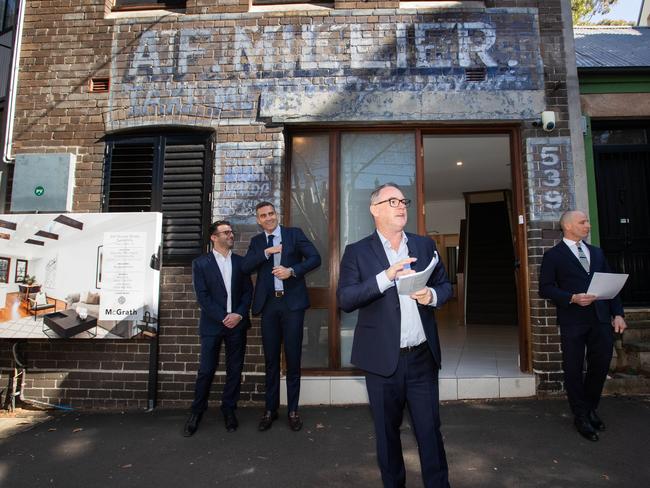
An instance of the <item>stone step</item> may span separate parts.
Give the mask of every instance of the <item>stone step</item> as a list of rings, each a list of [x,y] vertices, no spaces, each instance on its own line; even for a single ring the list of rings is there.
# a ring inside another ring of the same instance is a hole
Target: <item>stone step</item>
[[[625,317],[627,322],[642,320],[650,320],[650,308],[625,308]]]
[[[628,330],[631,329],[650,329],[650,320],[642,319],[644,320],[626,320],[627,326],[628,326]]]
[[[650,343],[638,343],[634,344],[626,345],[627,353],[627,361],[629,366],[637,370],[642,369],[650,369]]]
[[[610,371],[629,371],[650,370],[650,342],[633,342],[635,343],[616,344],[613,357],[610,366]]]
[[[650,352],[650,342],[635,342],[633,343],[625,344],[624,347],[628,352],[640,352],[638,353]]]
[[[628,327],[623,334],[623,341],[625,344],[637,342],[650,342],[650,320],[635,320],[631,321],[626,321],[628,326]]]
[[[650,394],[650,378],[644,375],[634,374],[616,373],[609,376],[608,377],[605,383],[603,391],[604,394],[636,395],[643,394]]]
[[[439,378],[439,397],[441,401],[470,399],[511,398],[520,398],[536,396],[536,380],[533,374],[515,372],[501,376],[494,375],[461,377],[456,375]],[[300,401],[301,405],[337,405],[368,404],[368,399],[364,377],[313,377],[301,376],[301,382]],[[286,388],[280,388],[280,403],[285,406],[287,402]]]

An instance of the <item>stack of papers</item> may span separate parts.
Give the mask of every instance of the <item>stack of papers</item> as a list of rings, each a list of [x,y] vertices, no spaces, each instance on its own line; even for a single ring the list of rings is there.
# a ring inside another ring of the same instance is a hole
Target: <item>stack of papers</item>
[[[597,300],[611,299],[618,295],[623,287],[629,275],[627,274],[607,273],[595,272],[590,283],[587,294],[597,296]]]
[[[408,275],[400,277],[397,282],[397,290],[400,295],[410,295],[426,287],[428,280],[439,260],[438,253],[434,251],[434,255],[430,263],[424,270]]]

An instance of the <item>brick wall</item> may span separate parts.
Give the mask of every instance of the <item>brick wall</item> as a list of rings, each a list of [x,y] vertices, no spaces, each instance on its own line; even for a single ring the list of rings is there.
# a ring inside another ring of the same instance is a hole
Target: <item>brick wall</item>
[[[54,0],[27,2],[14,135],[14,152],[71,152],[77,154],[74,211],[99,211],[101,207],[104,136],[108,132],[156,126],[195,126],[217,130],[217,156],[214,179],[213,216],[230,218],[241,233],[236,248],[242,253],[255,229],[250,205],[263,197],[283,208],[284,125],[317,113],[320,122],[414,123],[514,121],[521,124],[525,195],[534,194],[540,184],[534,174],[536,161],[527,148],[527,139],[549,136],[530,124],[542,108],[555,111],[559,118],[552,138],[564,140],[568,135],[566,88],[559,1],[487,1],[485,6],[499,10],[395,10],[397,1],[336,1],[336,9],[302,12],[247,13],[248,1],[188,0],[186,14],[154,17],[110,13],[107,0]],[[30,341],[24,346],[29,364],[27,396],[81,406],[145,407],[149,343],[140,341]],[[188,267],[164,267],[162,274],[161,318],[158,397],[162,406],[189,406],[198,359],[197,314]],[[537,271],[543,250],[553,244],[556,217],[571,200],[572,182],[568,173],[561,174],[566,199],[545,213],[536,212],[533,198],[527,203],[533,362],[543,393],[561,389],[558,339],[552,309],[535,295]],[[242,397],[244,401],[262,401],[263,361],[258,321],[249,333]],[[464,36],[442,32],[444,48],[436,55],[429,23],[484,30]],[[111,77],[110,93],[88,93],[90,77]],[[486,81],[476,84],[464,82],[464,68],[486,68]],[[0,363],[4,378],[10,363],[8,341],[0,342]],[[317,111],[323,101],[339,100],[341,108]],[[389,109],[369,100],[379,92],[391,104]],[[367,48],[384,42],[391,55]],[[418,107],[419,112],[397,110],[405,104]]]

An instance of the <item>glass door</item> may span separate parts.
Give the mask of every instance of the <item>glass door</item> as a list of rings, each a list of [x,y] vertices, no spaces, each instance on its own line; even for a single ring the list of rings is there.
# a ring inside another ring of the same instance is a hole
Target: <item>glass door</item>
[[[313,369],[335,369],[352,367],[350,360],[352,342],[357,314],[339,313],[335,296],[338,277],[340,258],[347,244],[357,241],[374,231],[374,223],[369,211],[370,194],[377,186],[389,182],[399,184],[406,197],[414,202],[409,211],[408,231],[415,232],[417,228],[416,139],[414,131],[344,131],[333,129],[319,132],[293,133],[289,140],[290,165],[288,169],[290,184],[288,225],[300,227],[317,248],[322,258],[322,266],[306,276],[311,304],[305,315],[303,346],[303,367]]]
[[[342,256],[346,245],[353,243],[365,237],[375,230],[374,222],[369,211],[370,194],[376,187],[389,182],[399,184],[406,198],[412,199],[413,204],[408,211],[408,231],[415,232],[417,227],[416,215],[417,205],[415,150],[415,134],[411,132],[350,132],[341,134],[340,153],[340,176],[339,183],[340,193],[339,232],[340,252]],[[357,313],[340,313],[340,361],[342,367],[351,367],[350,358],[355,325],[357,320]]]
[[[306,283],[309,291],[311,306],[306,312],[304,323],[302,368],[329,368],[329,299],[332,292],[330,281],[330,241],[328,229],[330,210],[330,154],[329,133],[313,134],[295,135],[291,137],[291,184],[290,225],[301,228],[320,253],[322,262],[320,267],[306,275]]]

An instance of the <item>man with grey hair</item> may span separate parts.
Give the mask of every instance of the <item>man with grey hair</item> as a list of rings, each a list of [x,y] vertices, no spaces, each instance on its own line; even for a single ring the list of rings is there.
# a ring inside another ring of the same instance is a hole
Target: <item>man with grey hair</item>
[[[377,188],[371,195],[370,210],[377,229],[369,236],[346,247],[341,263],[337,295],[339,307],[348,313],[358,310],[358,319],[354,334],[351,362],[366,372],[366,385],[375,426],[378,462],[384,487],[401,488],[405,486],[405,468],[399,431],[403,416],[404,407],[408,406],[418,446],[423,481],[426,487],[445,488],[449,486],[447,461],[440,429],[438,379],[441,355],[434,309],[445,303],[453,293],[443,265],[438,261],[425,287],[410,295],[398,294],[396,284],[399,277],[425,269],[437,254],[434,240],[403,231],[407,221],[407,209],[410,203],[396,184],[388,183]]]
[[[588,440],[595,441],[599,439],[597,431],[605,431],[605,425],[596,412],[612,356],[614,337],[614,332],[622,333],[626,327],[621,299],[617,296],[610,300],[597,300],[597,296],[586,294],[594,272],[611,272],[602,249],[583,242],[590,230],[589,220],[585,212],[573,210],[564,213],[559,220],[564,237],[557,245],[544,253],[539,276],[539,295],[552,301],[556,306],[557,320],[560,330],[563,359],[564,383],[571,409],[575,417],[574,424],[578,432]],[[583,369],[586,349],[587,371],[583,378]]]

